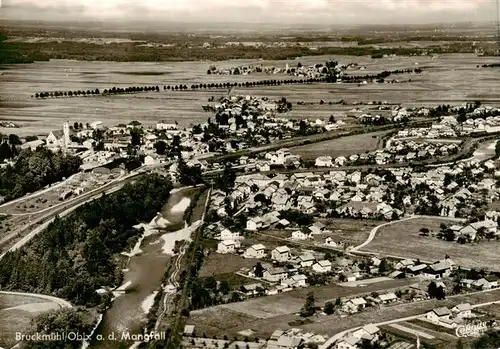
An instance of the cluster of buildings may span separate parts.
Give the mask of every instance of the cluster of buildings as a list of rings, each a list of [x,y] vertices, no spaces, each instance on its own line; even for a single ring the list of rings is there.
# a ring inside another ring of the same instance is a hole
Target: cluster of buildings
[[[330,73],[330,68],[334,69],[334,72],[340,75],[349,66],[341,66],[336,62],[331,61],[331,65],[328,67],[323,64],[319,64],[304,66],[302,64],[298,63],[296,67],[290,67],[288,63],[283,67],[281,68],[273,66],[253,65],[243,65],[235,67],[218,69],[214,66],[210,67],[207,73],[211,74],[228,75],[246,75],[259,73],[270,74],[292,75],[293,76],[307,78],[320,78],[324,77]]]

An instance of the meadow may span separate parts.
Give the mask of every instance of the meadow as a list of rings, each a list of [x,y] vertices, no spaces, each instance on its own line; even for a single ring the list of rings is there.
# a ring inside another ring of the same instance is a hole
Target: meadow
[[[291,68],[300,62],[304,65],[323,63],[332,57],[343,63],[355,62],[364,66],[366,70],[348,69],[347,73],[351,75],[367,74],[396,69],[422,68],[424,72],[417,75],[396,75],[390,78],[405,80],[412,78],[412,82],[397,84],[330,84],[320,83],[301,85],[261,86],[235,89],[233,93],[268,97],[274,99],[284,97],[293,103],[293,110],[284,116],[290,118],[327,118],[331,115],[342,119],[354,106],[327,103],[343,100],[348,103],[378,101],[384,101],[411,106],[446,104],[456,104],[480,99],[484,104],[499,105],[500,92],[490,86],[500,83],[500,75],[494,73],[494,68],[477,68],[477,65],[495,62],[495,57],[478,57],[472,54],[449,54],[433,58],[428,56],[396,57],[373,59],[367,56],[310,56],[292,60],[275,61],[253,60],[241,60],[185,62],[101,62],[54,60],[24,65],[6,65],[0,73],[0,120],[14,122],[21,127],[16,129],[0,129],[1,133],[45,134],[60,127],[65,119],[85,123],[100,120],[110,126],[137,120],[146,125],[152,125],[161,120],[169,122],[177,121],[184,127],[206,121],[211,114],[203,112],[202,105],[206,104],[209,97],[226,95],[228,91],[223,88],[203,91],[176,91],[145,92],[132,95],[75,97],[39,100],[30,97],[37,92],[100,89],[115,87],[170,85],[221,82],[239,82],[289,78],[284,75],[251,74],[247,75],[210,75],[206,73],[211,64],[219,68],[229,68],[242,65],[255,64],[284,68],[287,62]],[[312,102],[314,105],[297,105],[298,101]],[[325,100],[325,104],[319,106],[319,100]],[[360,106],[369,112],[369,106]]]

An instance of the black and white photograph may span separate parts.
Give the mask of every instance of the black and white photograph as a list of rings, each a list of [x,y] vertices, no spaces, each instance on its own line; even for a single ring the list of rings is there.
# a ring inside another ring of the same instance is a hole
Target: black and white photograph
[[[500,0],[0,0],[0,349],[497,349],[500,341]]]

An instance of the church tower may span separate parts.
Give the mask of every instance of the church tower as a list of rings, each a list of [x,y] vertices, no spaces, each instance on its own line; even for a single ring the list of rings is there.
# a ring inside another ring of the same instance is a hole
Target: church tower
[[[67,119],[63,124],[63,149],[65,153],[68,149],[70,142],[70,131],[69,122]]]

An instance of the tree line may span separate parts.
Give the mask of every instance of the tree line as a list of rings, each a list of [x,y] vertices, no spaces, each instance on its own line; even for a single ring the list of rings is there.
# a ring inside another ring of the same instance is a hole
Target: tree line
[[[55,218],[45,231],[37,236],[21,249],[7,253],[0,262],[0,288],[4,290],[14,290],[25,292],[48,294],[66,299],[76,305],[91,307],[97,306],[109,301],[109,296],[100,296],[96,290],[104,286],[114,287],[121,283],[123,276],[121,271],[123,267],[117,255],[133,246],[141,234],[140,230],[133,228],[134,224],[151,220],[168,199],[172,185],[169,181],[156,174],[144,176],[133,183],[126,185],[119,191],[109,195],[104,195],[98,199],[77,208],[71,216],[66,218]]]
[[[417,68],[415,69],[406,69],[390,71],[384,71],[378,74],[372,74],[356,76],[343,76],[339,78],[335,75],[330,75],[318,78],[296,79],[270,79],[258,81],[234,82],[219,82],[192,84],[190,86],[181,84],[177,85],[163,85],[163,91],[178,91],[216,89],[226,89],[234,87],[245,88],[260,86],[275,86],[293,84],[330,83],[334,83],[340,80],[346,83],[358,83],[364,80],[377,80],[381,82],[386,78],[394,74],[415,73],[420,74],[423,69]],[[133,87],[121,88],[113,87],[109,89],[104,89],[101,94],[99,89],[83,91],[71,91],[41,92],[34,95],[35,98],[63,97],[77,97],[102,94],[105,95],[130,94],[130,93],[160,91],[160,86],[151,86],[137,87]]]
[[[331,82],[328,77],[324,78],[294,79],[278,80],[274,79],[274,80],[250,81],[244,82],[204,83],[188,85],[163,85],[163,91],[181,91],[207,89],[216,89],[236,87],[274,86],[285,84],[307,84],[321,82]],[[97,95],[108,95],[127,94],[141,92],[151,92],[153,91],[160,92],[160,86],[145,86],[143,87],[135,87],[119,88],[113,87],[109,89],[104,89],[101,94],[99,89],[83,91],[82,90],[74,91],[67,91],[45,92],[35,93],[32,97],[46,99],[44,98],[67,97],[77,97]]]
[[[29,149],[23,150],[16,158],[14,165],[8,165],[4,168],[0,170],[0,196],[4,196],[5,202],[39,190],[50,184],[60,181],[78,172],[82,161],[78,156],[66,155],[60,151],[55,153],[45,148],[40,148],[33,151]]]

